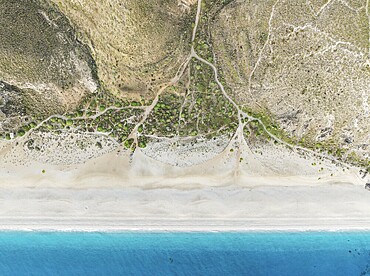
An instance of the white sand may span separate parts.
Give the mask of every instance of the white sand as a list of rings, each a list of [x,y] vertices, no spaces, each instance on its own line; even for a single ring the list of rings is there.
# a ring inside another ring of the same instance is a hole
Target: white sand
[[[22,163],[12,162],[27,157],[18,146],[8,150],[0,145],[0,229],[5,230],[113,231],[130,230],[205,231],[294,230],[370,230],[370,191],[364,190],[364,182],[357,174],[357,169],[344,171],[328,162],[316,160],[312,158],[304,159],[288,151],[265,148],[263,154],[244,154],[243,161],[239,162],[240,156],[226,148],[224,152],[208,162],[189,167],[175,167],[158,162],[137,151],[131,161],[127,153],[112,152],[78,165],[45,165],[31,159]],[[316,162],[321,165],[311,166],[312,162]],[[46,174],[40,173],[45,168]],[[323,171],[317,172],[323,166]]]

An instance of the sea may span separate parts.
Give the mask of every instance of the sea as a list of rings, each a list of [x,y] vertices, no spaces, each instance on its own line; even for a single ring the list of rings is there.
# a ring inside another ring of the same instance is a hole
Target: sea
[[[229,232],[191,232],[187,233],[171,232],[134,232],[112,233],[86,232],[0,232],[0,275],[193,275],[318,275],[322,276],[359,275],[370,275],[370,232],[243,232],[239,233]]]

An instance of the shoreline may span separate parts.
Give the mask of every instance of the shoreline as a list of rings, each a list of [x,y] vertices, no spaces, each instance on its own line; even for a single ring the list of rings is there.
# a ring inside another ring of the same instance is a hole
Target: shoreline
[[[0,226],[0,232],[81,232],[116,233],[135,232],[139,233],[156,232],[193,233],[193,232],[206,233],[216,232],[225,233],[282,232],[292,232],[296,233],[307,232],[370,232],[370,219],[365,222],[360,223],[361,219],[349,219],[343,223],[343,219],[324,218],[317,220],[307,220],[293,219],[297,224],[287,219],[280,221],[272,221],[269,217],[259,221],[255,220],[231,220],[226,222],[219,220],[202,220],[202,222],[196,221],[182,220],[162,221],[158,220],[152,221],[140,221],[126,220],[118,221],[98,220],[90,221],[90,223],[78,223],[74,220],[65,219],[62,223],[54,219],[39,221],[33,224],[26,220],[23,222],[18,219],[16,223],[8,223]],[[341,220],[341,225],[336,224]],[[95,226],[98,222],[99,226]]]

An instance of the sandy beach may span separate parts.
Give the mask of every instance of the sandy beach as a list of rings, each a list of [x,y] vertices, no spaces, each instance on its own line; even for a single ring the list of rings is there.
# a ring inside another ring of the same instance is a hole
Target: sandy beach
[[[68,165],[49,165],[33,160],[20,164],[8,161],[3,147],[0,175],[0,230],[112,231],[244,231],[267,230],[287,231],[326,230],[330,231],[347,230],[370,230],[370,192],[364,188],[364,180],[360,178],[355,168],[342,170],[329,162],[319,161],[324,169],[319,173],[316,167],[309,166],[315,159],[297,157],[290,153],[285,157],[283,152],[273,151],[279,158],[273,158],[271,151],[267,159],[246,156],[246,163],[236,163],[237,153],[231,153],[227,147],[221,154],[207,162],[200,163],[190,167],[177,167],[157,161],[138,150],[131,158],[128,152],[114,151],[80,164]],[[9,151],[20,160],[23,154],[16,147]],[[270,163],[275,159],[277,164]]]
[[[289,231],[326,230],[330,231],[347,230],[370,230],[370,218],[367,211],[369,206],[368,197],[361,189],[357,189],[350,186],[341,185],[337,187],[291,187],[279,188],[261,187],[250,190],[237,187],[219,188],[215,190],[209,189],[200,189],[185,191],[166,189],[160,191],[135,189],[117,189],[113,190],[101,189],[78,190],[58,189],[18,189],[12,192],[2,189],[1,212],[1,230],[41,230],[74,231],[120,231],[125,230],[148,231],[156,230],[161,231],[245,231],[264,230]]]

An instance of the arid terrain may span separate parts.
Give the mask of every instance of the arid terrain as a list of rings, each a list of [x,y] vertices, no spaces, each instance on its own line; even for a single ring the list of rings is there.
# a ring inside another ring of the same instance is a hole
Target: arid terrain
[[[315,152],[320,157],[358,167],[365,171],[369,168],[369,154],[370,128],[368,99],[370,83],[368,2],[364,1],[213,1],[191,1],[159,0],[147,2],[126,1],[29,1],[1,1],[1,43],[0,47],[1,117],[0,129],[4,139],[19,139],[28,145],[27,149],[49,152],[54,140],[64,148],[68,147],[72,136],[84,137],[79,148],[98,143],[93,152],[106,151],[99,139],[111,139],[113,144],[134,150],[168,139],[175,145],[213,139],[237,139],[236,150],[241,151],[241,145],[245,143],[251,152],[272,143],[306,154]],[[43,146],[33,146],[38,140]]]
[[[341,214],[365,216],[361,208],[366,208],[365,184],[370,181],[370,54],[369,21],[370,5],[368,0],[155,0],[151,1],[121,0],[96,1],[92,0],[0,0],[0,178],[7,192],[11,185],[20,185],[16,193],[10,195],[10,201],[23,198],[27,189],[39,189],[41,193],[56,186],[65,192],[56,196],[45,192],[52,200],[68,201],[72,189],[81,189],[82,194],[91,189],[139,189],[143,192],[153,189],[200,190],[193,202],[202,202],[205,190],[234,188],[249,197],[248,191],[255,195],[254,187],[265,193],[270,187],[287,189],[290,198],[278,216],[294,205],[295,186],[305,193],[311,189],[323,189],[322,198],[354,186],[353,198],[342,200],[352,208]],[[326,217],[335,217],[337,199],[332,199]],[[318,210],[319,201],[302,196],[300,204],[314,204]],[[184,201],[178,215],[192,216]],[[218,209],[225,198],[221,196],[203,201],[215,200]],[[35,214],[45,207],[32,203]],[[114,201],[114,193],[107,193],[107,202]],[[13,208],[10,204],[3,212],[9,214]],[[353,205],[357,195],[362,203]],[[147,215],[156,213],[148,207]],[[235,218],[244,217],[235,211]],[[126,197],[120,194],[116,202]]]

